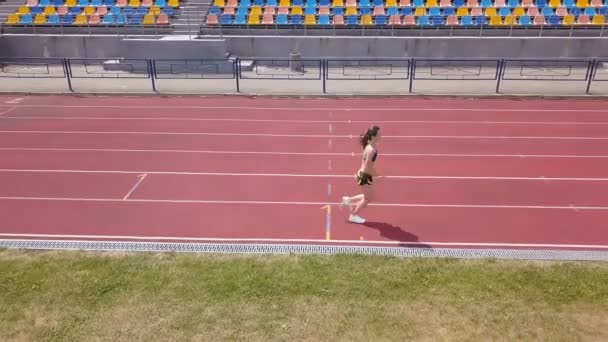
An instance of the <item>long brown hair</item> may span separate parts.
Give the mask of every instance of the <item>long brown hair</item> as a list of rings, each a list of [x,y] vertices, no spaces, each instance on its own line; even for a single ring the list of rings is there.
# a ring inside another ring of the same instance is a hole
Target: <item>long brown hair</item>
[[[371,139],[377,135],[380,129],[378,126],[373,126],[367,130],[360,138],[360,142],[364,148],[368,145]]]

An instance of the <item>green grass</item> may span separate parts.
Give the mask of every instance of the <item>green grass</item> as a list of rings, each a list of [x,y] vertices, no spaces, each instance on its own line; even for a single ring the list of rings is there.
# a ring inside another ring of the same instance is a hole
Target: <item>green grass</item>
[[[2,250],[0,256],[0,339],[21,341],[58,340],[112,340],[133,341],[202,340],[365,341],[417,339],[422,340],[478,340],[591,341],[608,340],[608,263],[552,263],[546,262],[466,261],[443,259],[407,259],[361,256],[218,256],[162,254],[117,254],[66,252],[37,252]]]

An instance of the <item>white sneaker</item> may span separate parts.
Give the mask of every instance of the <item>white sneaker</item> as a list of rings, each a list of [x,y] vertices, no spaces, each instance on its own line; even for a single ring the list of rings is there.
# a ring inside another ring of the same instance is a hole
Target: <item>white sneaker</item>
[[[351,205],[350,201],[350,197],[346,196],[343,196],[342,198],[342,202],[340,204],[340,209],[341,209],[346,205]]]
[[[362,218],[357,215],[350,215],[349,220],[351,222],[359,224],[362,224],[366,222],[365,219]]]

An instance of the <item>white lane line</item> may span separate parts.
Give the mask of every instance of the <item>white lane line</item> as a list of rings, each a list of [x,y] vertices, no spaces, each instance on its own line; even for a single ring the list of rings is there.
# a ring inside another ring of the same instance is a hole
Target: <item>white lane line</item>
[[[16,107],[10,107],[9,109],[2,111],[0,111],[0,116],[1,116],[10,112],[16,109]],[[6,118],[5,116],[4,118]]]
[[[100,148],[45,148],[23,147],[0,147],[0,151],[37,151],[60,152],[113,152],[136,153],[181,153],[204,154],[242,154],[265,155],[299,155],[322,156],[355,156],[355,152],[292,152],[270,151],[233,151],[211,150],[186,150],[164,149],[122,149]],[[383,153],[383,156],[396,157],[445,157],[506,158],[608,158],[608,155],[575,155],[543,154],[461,154],[439,153]],[[328,142],[328,149],[331,150],[333,145],[331,138]]]
[[[74,173],[97,174],[141,174],[145,173],[151,175],[179,175],[202,176],[238,176],[261,177],[274,177],[327,178],[352,178],[354,175],[320,174],[299,174],[277,173],[231,173],[209,172],[160,171],[147,171],[105,170],[84,170],[62,169],[0,169],[0,172],[7,172],[18,173],[22,172],[29,173]],[[413,175],[384,175],[383,178],[398,179],[445,179],[468,180],[507,180],[530,181],[604,181],[608,181],[608,178],[597,178],[590,177],[586,178],[568,177],[510,177],[506,176],[502,177],[482,176],[435,176]]]
[[[353,138],[352,135],[332,135],[282,134],[260,133],[231,133],[209,132],[162,132],[140,131],[51,131],[23,130],[2,130],[0,133],[11,134],[80,134],[103,135],[168,135],[209,136],[235,136],[258,137],[277,137],[300,138]],[[427,135],[384,135],[383,139],[396,139],[400,138],[405,139],[495,139],[508,140],[512,139],[523,140],[608,140],[608,137],[563,136],[469,136],[465,135],[459,136]]]
[[[5,196],[0,196],[0,200],[25,201],[45,201],[68,202],[111,202],[154,203],[188,204],[236,204],[259,205],[298,205],[305,206],[312,205],[316,206],[331,205],[339,205],[340,202],[331,203],[311,201],[264,201],[242,200],[179,200],[157,199],[119,199],[97,198],[48,197]],[[485,209],[512,209],[557,210],[588,210],[599,211],[608,210],[608,206],[551,206],[529,205],[499,205],[485,204],[481,205],[465,204],[436,204],[414,203],[370,203],[369,206],[378,207],[402,207],[425,208],[462,208]]]
[[[18,103],[23,101],[25,99],[23,98],[16,98],[14,99],[9,101],[5,101],[5,103],[10,104],[18,104]]]
[[[131,108],[154,109],[217,109],[221,110],[223,109],[244,111],[248,110],[253,111],[257,110],[298,111],[315,111],[326,112],[330,111],[353,112],[359,111],[366,112],[402,112],[405,114],[417,111],[427,112],[442,111],[473,112],[560,112],[583,113],[607,113],[608,109],[542,109],[502,108],[498,107],[490,108],[482,108],[478,107],[472,108],[452,107],[440,108],[428,107],[414,108],[410,107],[406,108],[368,107],[353,108],[341,107],[297,107],[297,104],[289,107],[258,107],[249,105],[247,106],[196,106],[174,105],[169,106],[155,105],[64,105],[42,104],[19,104],[18,107],[30,107],[35,108],[39,107],[46,108],[108,108],[127,109]]]
[[[448,125],[459,124],[467,125],[472,124],[495,125],[502,124],[511,125],[566,125],[570,126],[575,125],[608,125],[607,121],[589,122],[565,121],[557,121],[553,122],[549,121],[474,121],[462,120],[458,121],[432,120],[333,120],[308,120],[286,119],[257,119],[235,118],[191,118],[169,117],[88,117],[84,116],[80,117],[75,116],[71,117],[61,116],[23,116],[10,116],[6,119],[25,120],[34,120],[38,119],[51,120],[106,120],[117,121],[121,120],[125,121],[129,120],[140,121],[207,121],[230,122],[262,122],[266,123],[270,122],[283,123],[323,123],[346,124],[352,123],[405,124],[421,123],[422,124],[435,124],[439,125],[444,124]]]
[[[123,198],[123,200],[127,200],[130,196],[137,188],[143,181],[147,176],[147,175],[145,172],[144,174],[138,175],[138,180],[130,190]]]
[[[105,235],[48,234],[31,234],[9,233],[0,233],[0,237],[19,238],[40,238],[63,239],[83,239],[116,240],[173,241],[223,242],[259,242],[278,243],[285,242],[290,243],[353,244],[376,245],[415,245],[438,246],[461,246],[484,247],[502,247],[525,248],[555,248],[608,249],[608,245],[580,244],[556,244],[522,243],[470,242],[441,242],[427,241],[363,240],[340,240],[308,239],[252,238],[218,238],[155,236]]]

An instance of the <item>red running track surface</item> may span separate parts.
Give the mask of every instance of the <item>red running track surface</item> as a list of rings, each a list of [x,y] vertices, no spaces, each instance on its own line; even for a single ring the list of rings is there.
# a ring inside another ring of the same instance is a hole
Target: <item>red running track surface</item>
[[[605,101],[591,100],[433,99],[288,99],[225,97],[136,97],[0,96],[0,217],[0,238],[178,241],[233,241],[322,244],[459,246],[468,247],[608,250],[608,108]],[[381,125],[383,138],[379,146],[378,170],[388,177],[377,179],[375,202],[361,213],[369,222],[361,226],[346,222],[347,211],[338,209],[341,196],[358,192],[353,176],[361,162],[357,136],[371,124]],[[332,207],[328,228],[326,219],[328,203]]]

